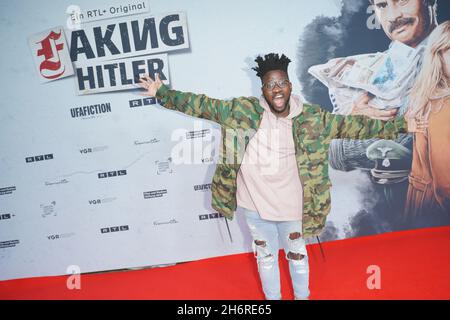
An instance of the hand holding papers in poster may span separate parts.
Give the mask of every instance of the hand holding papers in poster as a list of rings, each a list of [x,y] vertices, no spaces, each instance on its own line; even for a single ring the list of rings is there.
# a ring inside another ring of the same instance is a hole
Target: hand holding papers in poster
[[[380,53],[363,54],[342,58],[332,59],[325,64],[313,66],[307,71],[328,87],[331,101],[333,105],[333,113],[347,115],[351,113],[354,102],[366,92],[374,96],[369,102],[369,106],[379,109],[387,109],[400,108],[399,114],[403,114],[406,110],[408,101],[409,92],[414,82],[421,59],[424,47],[413,48],[395,40],[387,51]]]

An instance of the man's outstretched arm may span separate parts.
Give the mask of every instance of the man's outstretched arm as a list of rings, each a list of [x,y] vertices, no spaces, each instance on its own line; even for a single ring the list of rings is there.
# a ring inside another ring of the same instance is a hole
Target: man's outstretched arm
[[[407,133],[407,122],[402,118],[397,118],[393,120],[385,121],[377,119],[372,119],[366,116],[354,115],[347,116],[332,114],[324,110],[321,113],[322,120],[331,139],[354,139],[363,140],[372,138],[389,139],[395,139],[399,133]]]
[[[414,132],[424,132],[428,122],[423,120],[411,119],[406,120],[402,117],[394,118],[397,110],[376,110],[373,108],[361,108],[361,106],[368,105],[369,97],[366,93],[356,103],[351,115],[347,116],[332,114],[323,109],[321,113],[322,120],[329,134],[332,139],[351,139],[364,140],[374,138],[393,140],[401,133]]]
[[[144,95],[158,98],[163,106],[166,108],[179,111],[191,116],[211,120],[220,123],[224,122],[225,120],[231,112],[234,100],[227,101],[210,98],[202,94],[197,94],[172,90],[162,83],[158,74],[156,74],[156,79],[152,80],[147,74],[141,80],[140,86],[147,90]]]

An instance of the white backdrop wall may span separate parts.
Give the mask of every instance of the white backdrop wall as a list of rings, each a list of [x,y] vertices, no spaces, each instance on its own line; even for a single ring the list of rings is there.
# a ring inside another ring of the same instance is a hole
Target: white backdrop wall
[[[130,107],[129,101],[142,98],[136,90],[83,95],[76,95],[76,77],[72,76],[45,83],[40,82],[27,40],[29,36],[59,25],[66,26],[68,5],[78,5],[81,9],[112,5],[124,5],[127,1],[107,0],[21,1],[0,1],[1,79],[0,124],[0,218],[0,280],[18,278],[67,274],[69,266],[78,266],[81,273],[180,262],[251,251],[251,242],[240,214],[230,224],[233,243],[229,238],[224,219],[216,216],[210,205],[209,185],[214,171],[213,157],[220,135],[218,126],[154,106]],[[251,68],[256,55],[271,52],[282,52],[293,59],[304,26],[319,14],[334,16],[339,14],[339,1],[329,0],[273,1],[149,0],[150,16],[181,11],[186,13],[190,48],[168,53],[171,86],[176,89],[206,94],[212,97],[225,99],[236,96],[260,95],[260,84]],[[214,146],[204,154],[194,153],[201,161],[197,164],[176,164],[172,150],[181,143],[187,146],[197,143]],[[112,111],[89,117],[72,117],[70,109],[109,102]],[[99,173],[120,171],[127,174],[99,179]],[[24,159],[42,155],[52,155],[48,160],[28,162]],[[299,82],[293,75],[294,93],[300,94]],[[189,139],[186,132],[198,134],[205,130],[203,137]],[[294,71],[299,61],[294,60],[289,69]],[[346,206],[344,201],[336,206]]]

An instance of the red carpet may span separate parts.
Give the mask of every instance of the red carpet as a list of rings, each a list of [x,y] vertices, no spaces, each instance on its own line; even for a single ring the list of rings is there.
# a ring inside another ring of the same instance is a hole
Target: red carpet
[[[450,227],[413,230],[352,239],[322,243],[326,261],[322,258],[318,244],[308,246],[311,270],[310,286],[312,299],[450,299]],[[249,253],[179,264],[175,266],[134,271],[89,274],[81,276],[81,290],[67,290],[66,285],[67,276],[36,278],[5,281],[0,281],[0,299],[178,299],[226,299],[263,299],[253,254]],[[381,289],[368,290],[366,284],[369,275],[366,270],[369,265],[378,265],[381,270]],[[281,255],[283,299],[292,299],[292,294],[287,263]]]

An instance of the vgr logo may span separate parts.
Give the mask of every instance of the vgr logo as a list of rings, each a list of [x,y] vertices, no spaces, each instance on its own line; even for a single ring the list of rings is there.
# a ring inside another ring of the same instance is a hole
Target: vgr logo
[[[107,146],[100,146],[96,147],[87,147],[79,150],[82,155],[88,154],[91,153],[103,151],[107,149],[109,147]]]
[[[106,233],[117,232],[123,231],[127,231],[129,230],[129,226],[128,225],[124,225],[122,226],[118,226],[102,228],[100,230],[102,234]]]
[[[47,155],[42,155],[29,157],[25,158],[27,164],[28,163],[41,161],[54,159],[53,158],[53,154],[45,154]]]
[[[215,160],[214,159],[213,157],[206,157],[201,159],[202,163],[211,163]]]
[[[206,220],[213,219],[224,218],[224,216],[222,214],[218,213],[209,213],[211,214],[207,214],[199,215],[199,220]]]
[[[49,235],[47,237],[48,240],[55,240],[67,238],[71,237],[75,235],[75,233],[67,233],[63,234],[59,234]]]
[[[108,203],[113,201],[117,199],[116,197],[109,197],[111,198],[94,199],[92,199],[88,201],[90,205],[96,205]]]
[[[101,173],[98,174],[98,178],[100,179],[105,178],[109,178],[118,176],[122,176],[127,174],[127,171],[125,170],[119,170],[117,171],[113,171]]]
[[[92,153],[92,148],[88,148],[84,149],[81,149],[80,152],[82,154]]]

